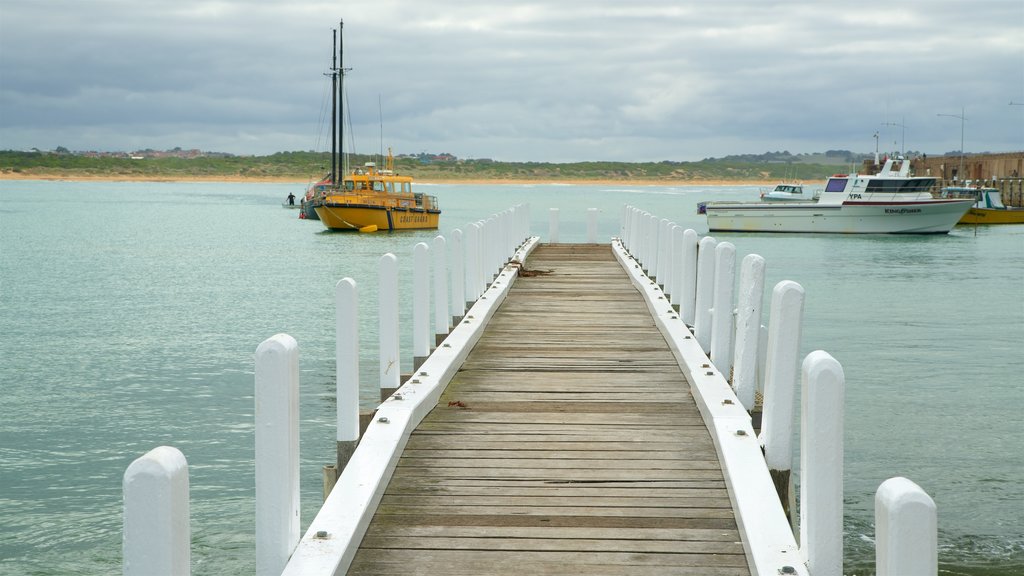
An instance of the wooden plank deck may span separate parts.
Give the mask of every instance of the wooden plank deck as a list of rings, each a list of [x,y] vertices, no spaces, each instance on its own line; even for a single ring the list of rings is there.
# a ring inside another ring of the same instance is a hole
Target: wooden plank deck
[[[439,403],[414,432],[350,568],[349,574],[585,574],[592,575],[650,574],[750,575],[716,452],[682,374],[643,302],[607,245],[541,245],[527,261],[527,269],[551,273],[520,277]]]

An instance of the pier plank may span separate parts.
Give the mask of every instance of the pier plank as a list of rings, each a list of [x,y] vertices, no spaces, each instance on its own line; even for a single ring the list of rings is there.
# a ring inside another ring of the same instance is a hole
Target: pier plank
[[[349,570],[349,574],[566,574],[623,575],[689,574],[735,576],[750,574],[715,447],[689,392],[689,386],[643,302],[607,246],[562,244],[538,246],[524,268],[545,273],[519,278],[437,405],[413,433]]]

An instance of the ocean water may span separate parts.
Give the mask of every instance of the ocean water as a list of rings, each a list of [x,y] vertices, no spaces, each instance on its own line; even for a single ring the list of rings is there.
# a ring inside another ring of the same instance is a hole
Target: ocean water
[[[299,341],[301,360],[302,525],[305,529],[320,504],[322,465],[334,461],[334,284],[344,276],[356,279],[360,296],[364,403],[368,408],[376,394],[376,260],[387,251],[398,255],[403,278],[409,278],[412,245],[433,238],[435,231],[369,234],[331,233],[279,205],[288,193],[303,189],[291,184],[139,183],[0,181],[0,574],[119,574],[121,569],[121,480],[128,463],[157,445],[174,445],[187,456],[190,471],[193,574],[250,574],[254,571],[253,356],[260,341],[284,331]],[[846,376],[845,563],[848,574],[873,574],[873,496],[880,482],[897,474],[916,481],[937,501],[939,519],[940,573],[954,575],[1024,574],[1024,445],[1020,433],[1024,396],[1024,226],[959,228],[941,237],[717,234],[736,245],[738,258],[753,252],[766,257],[769,287],[786,278],[806,288],[803,352],[824,349],[841,361]],[[622,206],[629,203],[706,234],[706,223],[694,212],[698,200],[756,198],[757,187],[436,185],[421,187],[442,201],[441,234],[518,203],[531,204],[533,233],[546,239],[549,207],[560,208],[562,241],[584,241],[586,207],[600,208],[599,237],[617,235]],[[402,311],[403,332],[411,325],[409,307]],[[411,356],[407,340],[402,357],[408,371]]]

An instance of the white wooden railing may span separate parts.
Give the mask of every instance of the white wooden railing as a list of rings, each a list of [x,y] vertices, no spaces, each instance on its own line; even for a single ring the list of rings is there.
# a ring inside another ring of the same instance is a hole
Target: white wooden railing
[[[765,262],[759,255],[747,255],[740,266],[739,287],[735,295],[735,246],[707,236],[697,241],[697,233],[628,205],[622,213],[622,237],[612,243],[616,253],[632,276],[691,384],[691,389],[718,449],[753,574],[842,574],[843,544],[843,401],[845,378],[841,365],[825,351],[814,351],[799,361],[804,290],[796,281],[782,281],[773,288],[767,328],[761,325]],[[936,512],[934,502],[920,487],[903,477],[885,481],[876,492],[876,568],[879,576],[937,575]],[[799,367],[801,417],[799,546],[785,514],[790,510],[794,407]],[[763,411],[760,436],[754,441],[751,415],[757,387],[763,391]],[[774,483],[778,488],[767,495],[764,488]]]
[[[797,282],[783,281],[773,288],[767,328],[762,323],[765,259],[752,254],[743,259],[735,292],[735,247],[658,218],[634,207],[623,207],[619,238],[612,239],[613,250],[641,293],[683,370],[718,450],[753,574],[842,574],[842,427],[844,374],[839,363],[821,350],[798,362],[804,291]],[[381,404],[361,439],[359,417],[357,285],[350,277],[337,283],[337,468],[343,470],[324,506],[300,540],[298,469],[298,343],[283,333],[262,342],[256,351],[256,517],[257,574],[325,575],[345,573],[411,431],[431,409],[516,279],[518,268],[539,240],[529,236],[529,206],[519,206],[414,247],[416,295],[430,292],[430,263],[434,270],[434,342],[444,341],[430,354],[429,298],[416,297],[413,315],[414,372],[404,384],[400,378],[397,256],[388,253],[379,260]],[[186,574],[190,573],[188,475],[186,458],[173,447],[158,447],[131,463],[124,475],[124,574]],[[937,574],[936,512],[933,500],[910,480],[895,477],[883,483],[876,494],[876,565],[879,576]],[[801,498],[798,546],[786,515],[791,497],[792,427],[798,363],[801,367]],[[755,437],[750,416],[758,389],[764,393],[761,436]],[[548,241],[559,241],[559,211],[549,211]],[[597,242],[597,209],[587,212],[587,242]]]

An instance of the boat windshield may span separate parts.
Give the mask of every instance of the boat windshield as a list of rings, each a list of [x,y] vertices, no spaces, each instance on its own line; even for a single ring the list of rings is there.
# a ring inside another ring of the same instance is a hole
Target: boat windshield
[[[914,179],[875,179],[869,180],[866,189],[866,193],[921,193],[930,191],[935,183],[935,178],[916,178]]]
[[[842,192],[845,190],[848,178],[834,178],[829,179],[826,185],[825,192]]]

